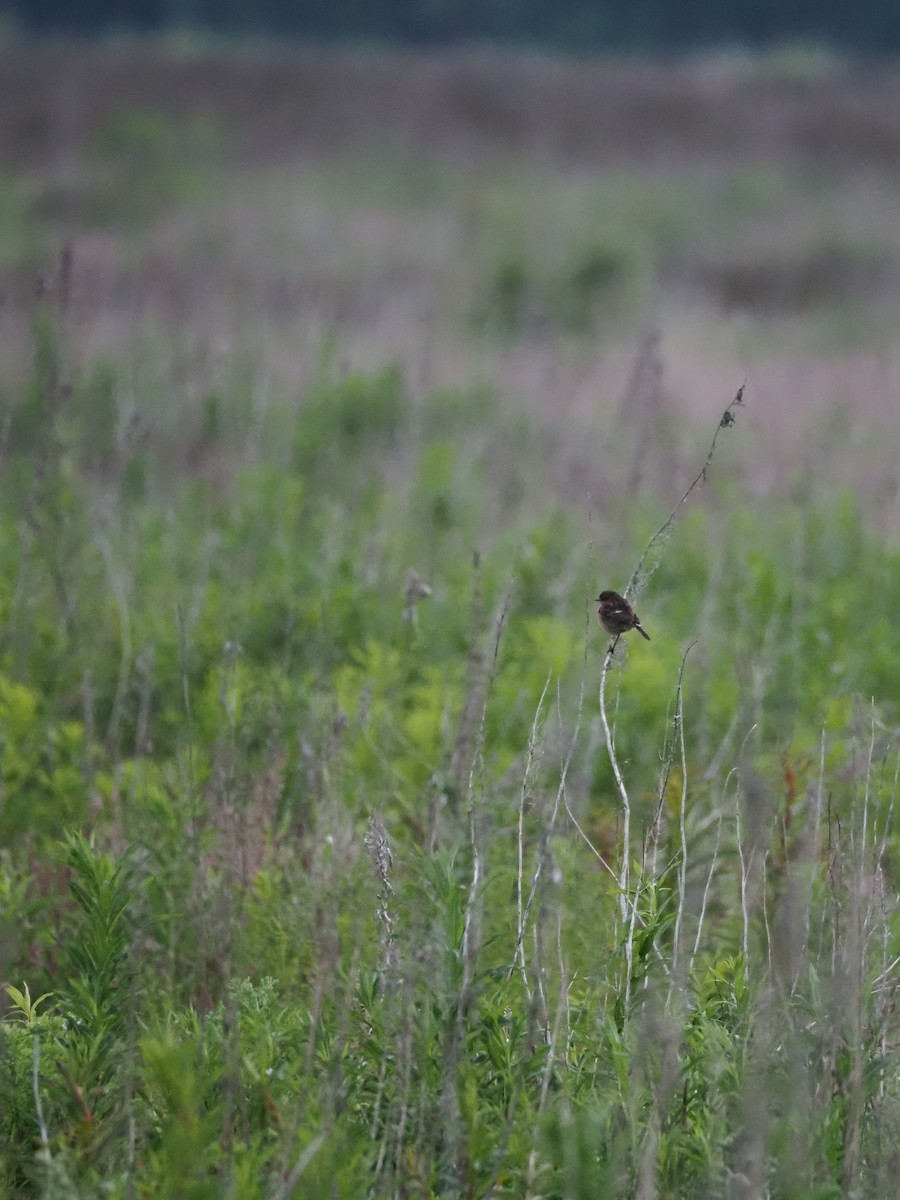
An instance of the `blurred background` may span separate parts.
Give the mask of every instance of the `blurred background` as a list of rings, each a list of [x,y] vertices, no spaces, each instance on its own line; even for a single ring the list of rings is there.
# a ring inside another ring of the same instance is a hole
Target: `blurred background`
[[[562,622],[567,651],[541,650],[533,666],[576,662],[570,640],[599,584],[624,587],[648,536],[695,477],[724,408],[744,386],[739,443],[729,437],[712,478],[708,515],[672,553],[662,544],[650,564],[676,670],[677,638],[704,629],[716,673],[730,680],[717,721],[750,686],[761,622],[805,620],[812,650],[773,640],[779,704],[803,703],[808,720],[838,678],[842,697],[886,687],[891,651],[864,643],[853,588],[880,594],[887,585],[847,558],[859,527],[891,548],[900,530],[900,95],[893,7],[870,0],[849,14],[837,6],[751,3],[669,4],[450,5],[243,6],[235,1],[216,15],[199,5],[11,6],[0,51],[0,384],[12,530],[21,520],[48,556],[43,582],[55,665],[39,667],[26,570],[10,534],[8,639],[22,679],[49,672],[61,712],[93,729],[150,739],[156,720],[135,674],[140,644],[155,654],[176,635],[173,604],[208,627],[201,681],[226,644],[258,644],[261,660],[291,673],[295,653],[332,704],[331,668],[375,642],[406,637],[394,624],[408,567],[435,586],[428,646],[439,662],[460,652],[472,549],[492,563],[491,597],[511,578],[524,616]],[[82,548],[104,555],[123,603],[136,605],[122,667],[91,661],[98,621],[113,647],[122,637],[96,573],[64,586]],[[174,659],[156,704],[181,704]],[[222,575],[220,607],[209,602],[210,564]],[[653,625],[653,594],[639,611]],[[531,685],[515,701],[531,712]]]
[[[644,429],[653,420],[710,415],[749,381],[754,427],[765,431],[768,453],[750,471],[756,491],[782,486],[799,462],[865,492],[879,527],[897,526],[897,332],[900,271],[900,81],[892,55],[900,40],[900,19],[893,4],[720,3],[452,3],[208,5],[186,2],[76,5],[30,0],[8,5],[0,63],[0,289],[4,302],[0,339],[8,363],[27,363],[34,280],[68,243],[75,254],[68,319],[70,361],[144,351],[154,339],[157,371],[179,333],[179,364],[202,391],[216,362],[239,357],[249,373],[263,366],[270,388],[302,389],[330,345],[347,365],[365,368],[397,358],[417,395],[464,382],[492,388],[548,428],[557,488],[580,501],[605,485],[579,449],[600,408]],[[680,480],[677,428],[660,468],[665,495]],[[834,457],[805,417],[823,422],[848,434]]]

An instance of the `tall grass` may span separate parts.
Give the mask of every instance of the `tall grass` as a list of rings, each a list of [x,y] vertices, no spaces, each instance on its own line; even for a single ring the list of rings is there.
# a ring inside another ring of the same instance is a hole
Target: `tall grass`
[[[111,442],[112,466],[98,475],[83,457],[92,393],[74,410],[58,402],[64,311],[48,308],[37,331],[34,377],[21,400],[7,454],[3,501],[4,657],[0,694],[4,800],[0,881],[8,1007],[2,1030],[1,1174],[6,1195],[304,1196],[881,1196],[889,1192],[897,1141],[895,799],[900,759],[892,720],[896,632],[886,620],[856,634],[857,597],[891,593],[900,562],[865,531],[847,496],[818,512],[751,511],[710,472],[719,505],[665,521],[634,575],[655,641],[606,654],[584,602],[603,584],[627,579],[627,560],[595,562],[576,514],[521,520],[490,455],[465,456],[483,435],[461,405],[452,444],[445,439],[454,405],[437,396],[414,418],[400,371],[328,376],[295,413],[287,469],[249,462],[223,486],[186,474],[161,487],[163,442],[144,441],[145,487],[131,491],[128,442]],[[497,408],[489,417],[512,453],[536,462],[541,449]],[[613,518],[637,534],[646,514],[627,505]]]
[[[189,181],[164,122],[124,115],[96,153],[138,164],[123,218],[135,241],[122,308],[90,323],[103,240],[76,246],[14,320],[30,332],[3,389],[0,456],[0,1197],[320,1197],[881,1197],[892,1194],[898,1143],[896,805],[900,556],[883,535],[895,506],[889,371],[882,395],[855,363],[810,360],[809,328],[783,308],[776,328],[752,317],[728,346],[750,350],[745,405],[712,433],[676,402],[697,308],[660,306],[676,349],[635,328],[659,279],[723,291],[743,281],[759,220],[804,262],[831,264],[816,277],[836,303],[846,282],[834,260],[793,241],[797,181],[752,164],[662,190],[645,173],[520,178],[499,172],[479,189],[459,164],[426,175],[319,162],[303,179],[256,186],[252,217],[299,196],[282,244],[251,222],[250,257],[212,269],[223,228],[209,207],[139,232]],[[605,586],[636,596],[653,641],[607,648],[590,601]],[[871,431],[836,408],[814,424],[793,409],[791,387],[866,400]],[[698,395],[733,364],[706,324]],[[144,285],[166,318],[136,331],[131,303]],[[631,371],[596,363],[617,339],[640,347]],[[840,225],[836,195],[805,178],[816,213]],[[752,277],[765,314],[784,272]],[[360,178],[382,189],[371,211],[354,199]],[[806,356],[771,365],[794,335]],[[300,283],[285,268],[299,246]]]

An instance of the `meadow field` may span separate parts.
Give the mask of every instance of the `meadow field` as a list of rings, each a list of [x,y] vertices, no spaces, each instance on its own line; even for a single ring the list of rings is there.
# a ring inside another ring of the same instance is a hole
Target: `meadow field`
[[[797,49],[755,58],[732,53],[668,63],[566,61],[477,51],[441,56],[227,49],[174,39],[167,44],[0,46],[0,1197],[99,1200],[423,1200],[427,1198],[884,1200],[900,1175],[900,836],[894,814],[900,764],[900,79],[893,69]],[[592,599],[605,588],[628,590],[652,641],[630,634],[609,655]]]

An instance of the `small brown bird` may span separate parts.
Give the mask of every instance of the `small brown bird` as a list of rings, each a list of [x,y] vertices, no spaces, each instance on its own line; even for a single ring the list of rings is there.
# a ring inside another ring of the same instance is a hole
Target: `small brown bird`
[[[614,591],[607,590],[602,592],[597,599],[599,605],[598,612],[598,620],[602,627],[609,633],[617,638],[632,629],[637,629],[646,640],[652,640],[643,628],[637,615],[626,599]]]

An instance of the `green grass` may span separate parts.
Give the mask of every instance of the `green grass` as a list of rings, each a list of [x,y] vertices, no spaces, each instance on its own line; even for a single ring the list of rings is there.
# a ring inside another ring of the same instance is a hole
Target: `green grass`
[[[247,178],[204,163],[222,151],[215,121],[178,139],[164,118],[131,110],[102,127],[83,166],[112,208],[81,213],[79,230],[117,229],[117,263],[148,287],[148,309],[92,310],[83,281],[104,277],[90,239],[39,298],[15,312],[28,337],[3,385],[0,519],[0,1197],[525,1198],[883,1197],[892,1194],[900,1132],[897,867],[900,552],[891,538],[893,435],[839,355],[872,344],[863,317],[879,296],[812,298],[808,312],[773,313],[768,278],[729,348],[724,316],[681,294],[683,264],[705,262],[720,280],[754,259],[759,225],[777,224],[795,267],[814,244],[869,259],[848,232],[838,188],[762,164],[727,165],[705,176],[618,169],[598,176],[502,164],[483,184],[452,160],[317,163],[304,177]],[[661,379],[661,349],[647,338],[626,398],[590,366],[643,324],[659,296],[686,359],[692,320],[704,362],[735,373],[708,429]],[[653,641],[619,646],[611,666],[590,602],[602,587],[624,588],[648,543],[703,462],[717,421],[742,380],[747,347],[763,363],[697,488],[645,561],[637,607]],[[23,247],[55,230],[9,197],[0,213]],[[797,416],[764,370],[796,335],[804,359],[790,360]],[[815,367],[834,392],[811,398],[802,381],[817,330],[840,329]],[[228,178],[231,211],[208,206],[209,185]],[[381,301],[416,337],[394,337]],[[868,425],[853,419],[847,398],[871,405]],[[813,229],[802,245],[791,238],[805,212]]]
[[[6,1195],[236,1196],[335,1195],[697,1196],[753,1193],[789,1197],[886,1194],[900,1112],[893,1038],[896,721],[900,635],[886,610],[859,614],[859,599],[900,591],[900,556],[869,533],[849,493],[801,507],[749,506],[710,469],[717,510],[690,510],[658,554],[640,610],[654,642],[634,646],[604,684],[630,804],[629,893],[620,893],[623,813],[596,714],[604,643],[585,610],[598,580],[625,581],[656,514],[629,506],[612,515],[631,534],[622,553],[595,562],[576,513],[530,514],[490,445],[502,443],[526,478],[540,479],[540,444],[503,409],[459,395],[435,395],[414,413],[399,370],[319,375],[294,413],[286,444],[214,481],[170,464],[164,428],[135,445],[109,435],[118,382],[109,364],[84,371],[75,408],[58,401],[52,312],[38,326],[33,376],[14,414],[0,518],[4,641],[0,693],[3,968],[10,1004],[2,1029],[1,1177]],[[213,391],[202,405],[197,449],[239,463],[247,430]],[[404,601],[406,568],[415,567],[432,594]],[[718,454],[740,457],[743,413]]]

